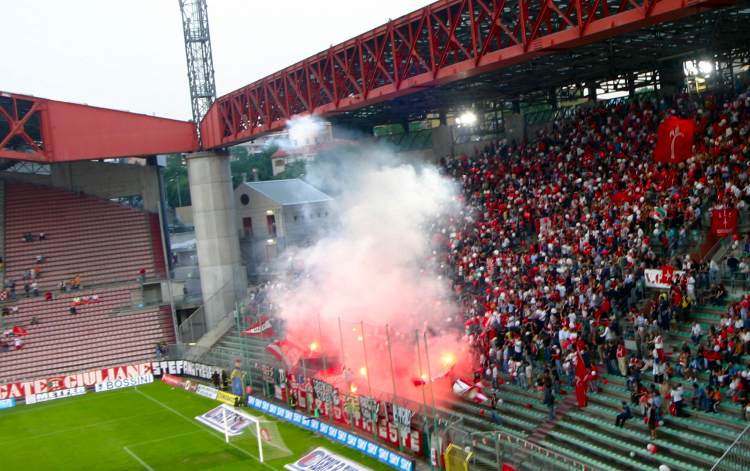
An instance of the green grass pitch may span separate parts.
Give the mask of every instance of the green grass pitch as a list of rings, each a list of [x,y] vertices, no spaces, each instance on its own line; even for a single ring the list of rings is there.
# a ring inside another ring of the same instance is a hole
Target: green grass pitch
[[[253,437],[241,437],[226,444],[222,434],[198,422],[193,418],[215,407],[220,403],[158,382],[149,385],[58,400],[0,411],[0,460],[3,469],[46,470],[95,470],[99,471],[132,470],[159,471],[200,470],[284,470],[284,464],[295,461],[308,450],[321,446],[374,470],[388,469],[383,465],[369,457],[306,431],[263,415],[263,418],[276,424],[292,455],[261,464],[257,459],[257,445]],[[259,416],[258,411],[246,409],[251,415]]]

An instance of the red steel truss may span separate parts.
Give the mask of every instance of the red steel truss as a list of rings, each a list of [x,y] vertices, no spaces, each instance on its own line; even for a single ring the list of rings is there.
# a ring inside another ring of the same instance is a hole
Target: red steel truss
[[[261,134],[282,128],[287,120],[294,115],[319,114],[323,115],[352,110],[434,86],[466,78],[533,59],[539,56],[588,44],[658,23],[674,20],[696,13],[703,9],[732,5],[734,0],[441,0],[311,57],[218,99],[201,122],[201,134],[205,148],[220,147],[244,141]]]
[[[48,163],[122,157],[136,157],[179,152],[192,152],[198,148],[196,130],[193,123],[51,100],[0,92],[0,158]]]

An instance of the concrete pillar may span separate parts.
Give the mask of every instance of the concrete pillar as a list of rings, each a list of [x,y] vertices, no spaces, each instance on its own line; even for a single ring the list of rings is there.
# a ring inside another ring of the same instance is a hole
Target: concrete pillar
[[[558,109],[557,92],[556,88],[552,86],[549,90],[548,96],[549,104],[551,105],[552,109]]]
[[[524,114],[520,112],[520,107],[518,107],[519,112],[504,113],[503,117],[506,136],[508,137],[509,141],[514,141],[519,144],[526,141],[526,123]]]
[[[453,136],[452,127],[447,125],[441,125],[432,129],[432,147],[435,157],[439,159],[444,157],[453,156]]]
[[[241,259],[232,185],[228,155],[214,152],[197,152],[187,156],[188,173],[197,247],[197,251],[207,329],[209,330],[219,324],[223,317],[233,311],[235,302],[244,297],[247,287],[247,279],[245,270],[241,263]]]
[[[586,85],[588,92],[588,100],[592,102],[596,102],[597,98],[597,86],[596,82],[591,81],[586,83]]]
[[[660,63],[659,70],[660,91],[662,96],[666,97],[670,97],[676,93],[681,92],[685,87],[685,77],[683,67],[682,59],[673,59],[671,60]]]
[[[635,97],[635,84],[636,74],[634,73],[629,73],[627,76],[627,81],[628,95],[631,99]]]

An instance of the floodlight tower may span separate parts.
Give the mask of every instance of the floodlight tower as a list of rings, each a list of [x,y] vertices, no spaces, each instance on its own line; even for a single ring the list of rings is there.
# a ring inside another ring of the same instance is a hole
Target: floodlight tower
[[[193,121],[198,124],[216,98],[216,89],[215,84],[206,0],[179,0],[182,18],[192,109]]]

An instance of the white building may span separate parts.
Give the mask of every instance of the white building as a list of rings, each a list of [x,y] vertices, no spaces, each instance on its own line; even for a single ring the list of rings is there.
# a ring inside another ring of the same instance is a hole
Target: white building
[[[300,179],[290,179],[253,182],[244,182],[235,189],[234,195],[243,254],[248,258],[247,262],[268,262],[277,256],[281,250],[289,246],[306,246],[315,241],[320,234],[329,228],[332,221],[332,198]]]

